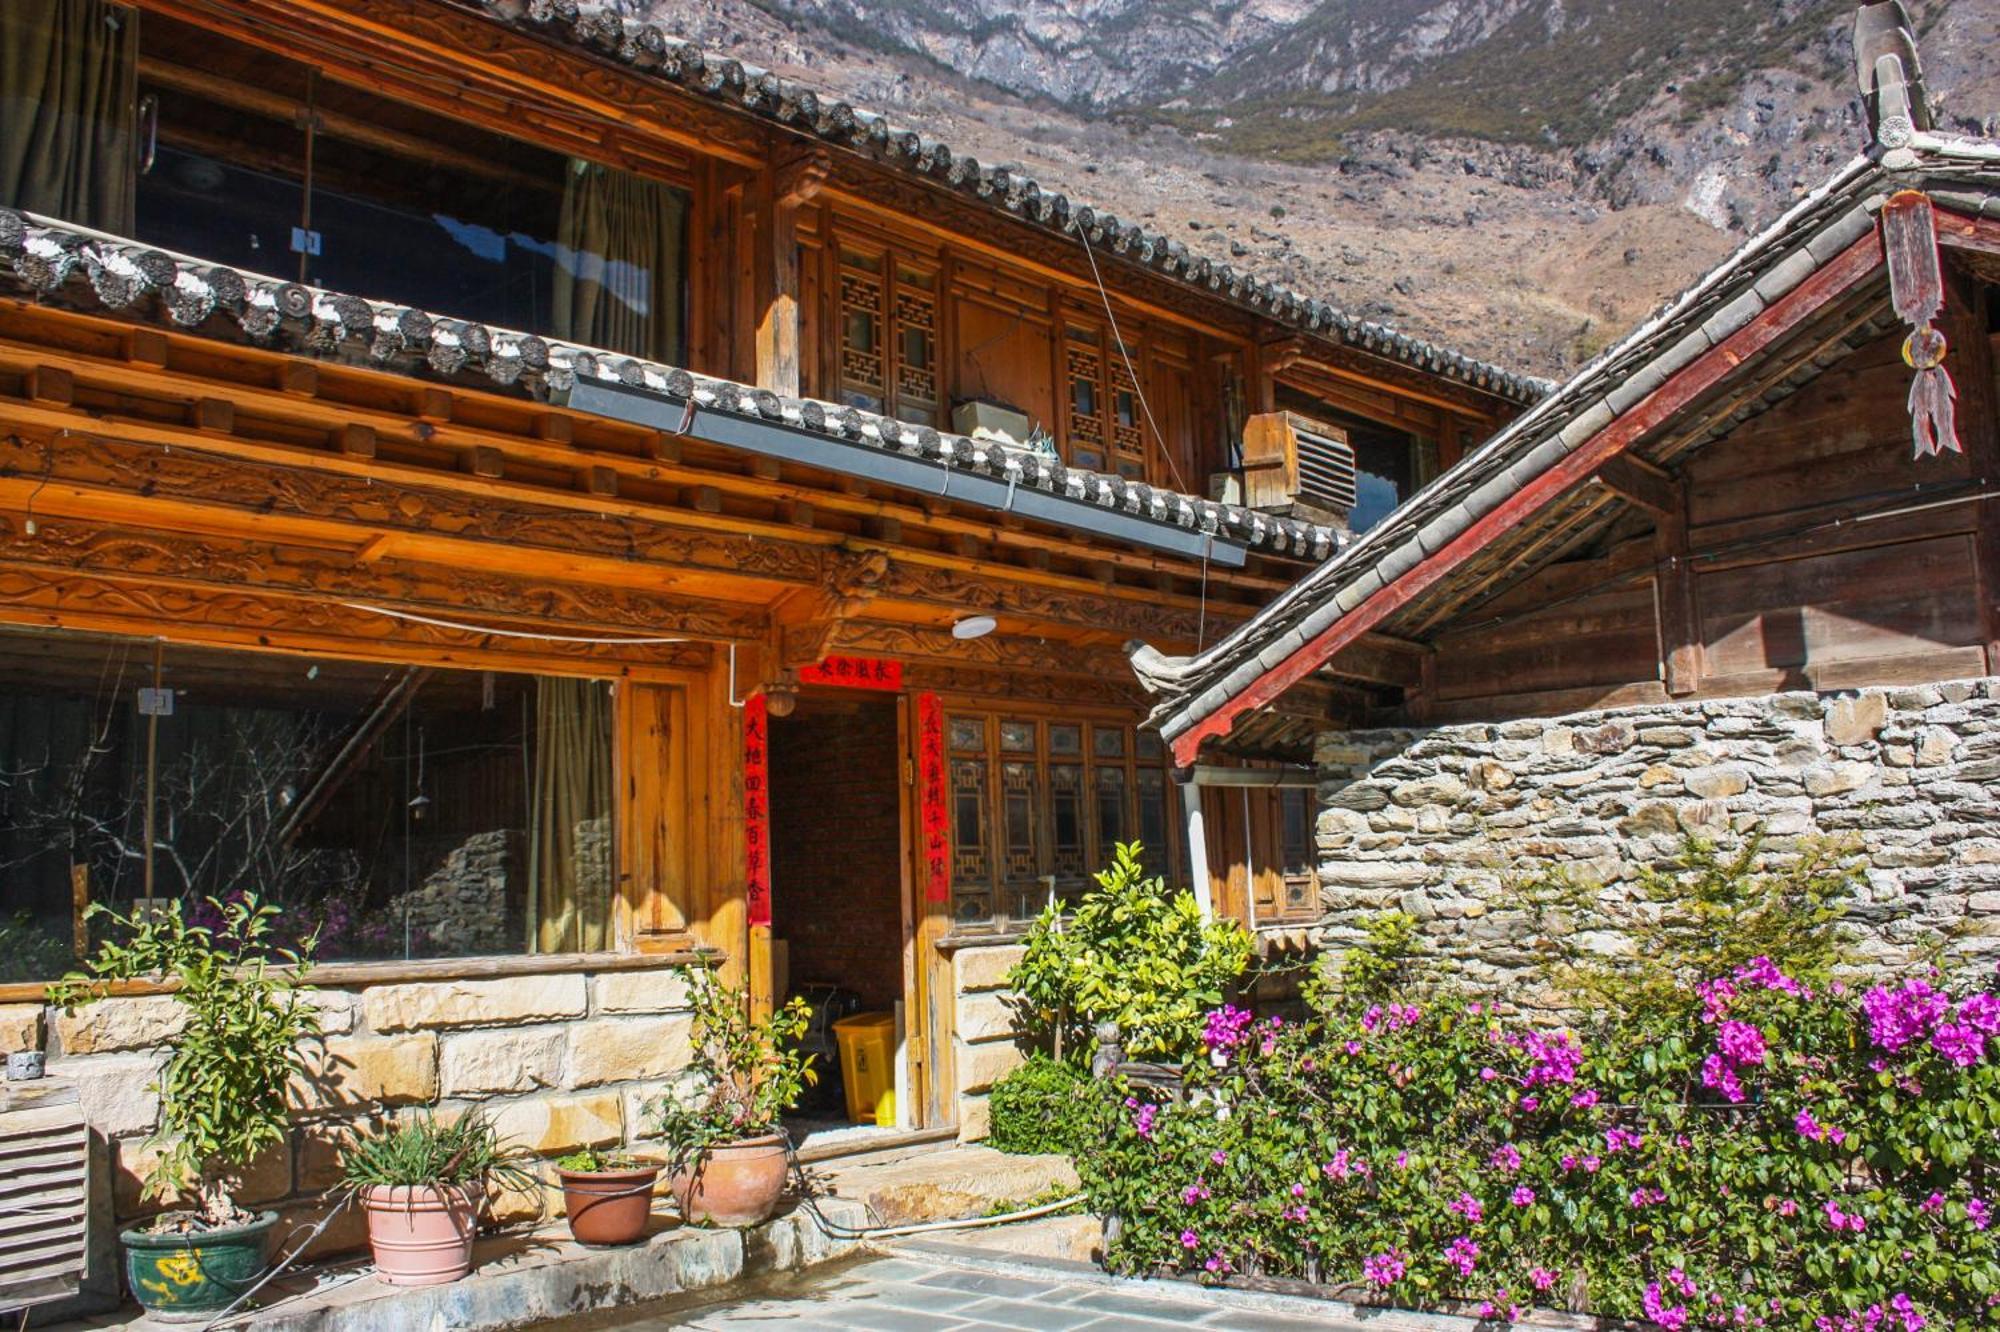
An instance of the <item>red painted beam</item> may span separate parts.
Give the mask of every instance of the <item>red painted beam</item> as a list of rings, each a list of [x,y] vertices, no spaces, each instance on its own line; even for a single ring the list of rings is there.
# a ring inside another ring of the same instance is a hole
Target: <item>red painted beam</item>
[[[1659,427],[1747,361],[1780,340],[1830,303],[1879,272],[1885,259],[1879,230],[1872,230],[1722,343],[1706,352],[1617,419],[1470,526],[1446,546],[1310,640],[1172,743],[1175,763],[1191,767],[1204,740],[1227,735],[1239,715],[1269,703],[1316,670],[1339,651],[1472,558],[1496,537],[1521,523]]]
[[[1940,208],[1935,210],[1935,226],[1939,242],[1948,247],[1965,249],[1983,253],[2000,255],[2000,220],[1970,217]]]

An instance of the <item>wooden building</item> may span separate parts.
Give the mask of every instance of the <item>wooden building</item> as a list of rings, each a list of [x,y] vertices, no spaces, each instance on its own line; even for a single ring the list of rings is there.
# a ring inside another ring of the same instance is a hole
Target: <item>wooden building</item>
[[[39,986],[83,945],[82,906],[255,891],[282,901],[300,933],[317,927],[352,1086],[314,1109],[495,1099],[531,1146],[641,1137],[635,1097],[674,1072],[675,1005],[661,970],[705,950],[765,1002],[834,987],[903,1018],[900,1125],[927,1133],[979,1132],[979,1093],[1013,1056],[996,991],[1025,918],[1082,885],[1114,841],[1139,838],[1163,873],[1189,875],[1166,757],[1120,649],[1134,637],[1193,652],[1248,618],[1365,523],[1548,388],[1353,318],[875,115],[576,0],[11,0],[0,16],[0,458],[0,1034],[53,1048],[53,1069],[129,1091],[164,1033],[137,1008],[87,1029],[40,1013]],[[150,1128],[142,1106],[101,1093],[95,1123],[123,1163]],[[270,1196],[306,1199],[325,1179],[304,1129]]]
[[[1257,863],[1252,903],[1240,879],[1218,874],[1218,895],[1294,946],[1340,937],[1369,910],[1402,904],[1470,962],[1501,974],[1522,960],[1506,925],[1509,871],[1560,862],[1615,886],[1632,862],[1669,856],[1682,835],[1859,836],[1873,861],[1863,932],[1880,955],[1908,954],[1933,933],[1977,954],[1994,945],[1991,725],[2000,666],[2000,423],[1995,414],[1995,343],[2000,324],[2000,145],[1934,130],[1901,6],[1867,6],[1856,27],[1859,68],[1873,136],[1863,152],[1675,302],[1212,648],[1187,658],[1140,650],[1133,662],[1162,696],[1153,715],[1180,766],[1206,781],[1236,753],[1289,760],[1314,823],[1303,867]],[[1209,791],[1207,846],[1228,855],[1230,791]],[[1323,709],[1327,688],[1356,703],[1336,715]]]

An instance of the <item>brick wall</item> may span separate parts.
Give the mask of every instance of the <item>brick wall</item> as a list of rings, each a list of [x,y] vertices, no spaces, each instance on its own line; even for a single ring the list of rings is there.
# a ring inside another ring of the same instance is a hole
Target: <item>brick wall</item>
[[[903,995],[899,761],[896,711],[891,699],[842,699],[827,710],[809,712],[804,704],[793,717],[773,720],[770,729],[774,936],[788,942],[792,986],[828,981],[857,992],[868,1010],[891,1011]]]
[[[329,1205],[319,1196],[338,1181],[340,1145],[377,1106],[393,1115],[429,1105],[444,1116],[482,1108],[510,1144],[549,1158],[581,1147],[641,1144],[648,1137],[643,1108],[689,1060],[689,1025],[684,982],[675,970],[659,969],[592,974],[567,973],[323,988],[314,992],[327,1038],[311,1055],[314,1074],[293,1087],[294,1126],[288,1140],[245,1171],[236,1191],[245,1205],[276,1208],[291,1223],[318,1220]],[[169,995],[110,998],[68,1015],[36,1005],[0,1006],[0,1052],[45,1047],[50,1075],[73,1080],[111,1176],[111,1208],[120,1224],[159,1209],[141,1202],[141,1185],[156,1156],[145,1142],[158,1126],[159,1097],[150,1089],[185,1018]],[[360,1209],[351,1208],[319,1239],[314,1252],[345,1251],[366,1245]],[[490,1206],[496,1221],[518,1221],[544,1216],[544,1198],[533,1193],[497,1196]],[[560,1200],[551,1194],[549,1216],[560,1212]]]

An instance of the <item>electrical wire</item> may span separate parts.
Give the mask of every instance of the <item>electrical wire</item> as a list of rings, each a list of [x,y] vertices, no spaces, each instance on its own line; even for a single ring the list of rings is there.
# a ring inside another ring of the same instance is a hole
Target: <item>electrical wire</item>
[[[612,645],[619,646],[681,644],[694,641],[684,637],[579,636],[532,631],[509,630],[432,617],[361,602],[344,602],[344,608],[382,615],[389,618],[457,631],[503,638],[591,645]]]
[[[1155,419],[1131,358],[1114,312],[1085,228],[1079,226],[1078,231],[1113,337],[1132,383],[1134,395],[1138,400],[1161,456],[1180,491],[1191,494],[1187,483],[1181,475]]]

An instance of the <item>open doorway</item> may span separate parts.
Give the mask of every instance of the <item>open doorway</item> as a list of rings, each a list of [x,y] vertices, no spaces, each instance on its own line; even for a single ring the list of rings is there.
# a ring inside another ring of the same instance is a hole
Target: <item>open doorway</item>
[[[774,992],[779,999],[800,995],[815,1009],[810,1039],[822,1077],[800,1108],[793,1136],[818,1141],[872,1136],[912,1122],[904,1095],[888,1106],[870,1102],[890,1124],[851,1114],[833,1023],[850,1018],[875,1032],[876,1074],[894,1091],[902,1079],[905,921],[898,709],[894,695],[844,691],[801,696],[791,716],[771,719],[769,733]]]

